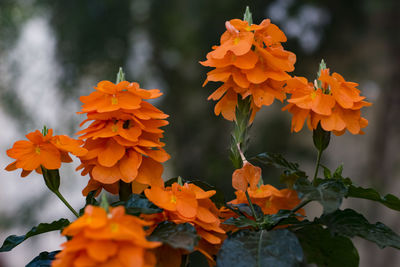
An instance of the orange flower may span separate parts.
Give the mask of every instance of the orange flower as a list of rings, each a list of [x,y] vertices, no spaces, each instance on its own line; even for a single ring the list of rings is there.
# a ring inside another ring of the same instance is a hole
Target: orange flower
[[[6,151],[8,156],[16,160],[5,168],[8,171],[12,171],[21,168],[22,170],[21,176],[24,177],[31,173],[34,170],[42,174],[41,166],[47,169],[59,169],[61,166],[61,162],[71,162],[72,160],[68,154],[71,153],[77,156],[84,156],[88,151],[80,146],[84,143],[79,140],[75,140],[65,135],[61,135],[53,136],[53,130],[50,128],[45,136],[38,130],[25,135],[29,141],[23,140],[15,142],[12,148]]]
[[[240,169],[235,170],[232,176],[232,186],[237,190],[246,191],[249,184],[251,189],[256,189],[259,181],[261,177],[261,168],[255,166],[248,162],[245,162],[242,168]]]
[[[235,111],[239,94],[243,99],[251,95],[252,120],[257,112],[263,106],[267,106],[272,104],[275,98],[283,101],[286,97],[283,87],[285,83],[291,76],[286,73],[294,70],[294,64],[297,58],[294,54],[283,49],[281,43],[286,41],[286,37],[282,31],[268,19],[264,20],[260,25],[253,24],[248,26],[248,22],[237,19],[234,19],[226,22],[226,30],[221,37],[220,46],[214,46],[212,51],[207,54],[207,60],[199,63],[205,66],[216,68],[207,73],[207,78],[202,86],[205,86],[210,81],[221,82],[225,83],[212,94],[207,99],[219,100],[214,110],[216,115],[222,114],[225,119],[231,120],[235,120]]]
[[[112,193],[118,192],[118,182],[132,183],[133,192],[139,193],[149,185],[163,186],[163,182],[161,177],[163,170],[161,163],[169,159],[169,156],[162,147],[166,144],[159,141],[163,136],[163,131],[159,128],[169,123],[165,120],[168,116],[144,100],[157,98],[162,94],[156,89],[148,90],[140,89],[138,84],[124,81],[117,84],[107,81],[101,81],[89,96],[84,96],[80,98],[83,103],[81,113],[87,114],[87,119],[82,122],[81,126],[88,121],[92,121],[88,127],[77,133],[81,135],[80,139],[85,140],[84,146],[89,152],[84,156],[80,157],[82,163],[76,170],[82,169],[82,175],[90,174],[91,180],[82,193],[87,194],[90,189],[99,189],[97,193],[103,188]]]
[[[362,128],[364,128],[369,124],[366,119],[361,117],[360,109],[365,106],[369,106],[372,104],[363,100],[366,98],[360,95],[360,91],[355,87],[359,84],[351,82],[346,82],[342,76],[337,73],[329,74],[329,69],[322,69],[319,79],[322,85],[321,88],[316,88],[303,77],[295,77],[289,80],[286,87],[287,92],[291,94],[291,98],[288,100],[289,104],[282,109],[287,110],[293,114],[291,130],[297,132],[301,130],[306,120],[310,130],[316,129],[319,123],[325,131],[331,131],[337,135],[341,135],[347,130],[353,134],[363,134]]]
[[[300,202],[296,190],[286,189],[279,190],[274,187],[270,185],[262,185],[258,188],[254,189],[249,188],[248,193],[253,204],[257,204],[262,210],[264,214],[273,214],[277,213],[280,209],[286,209],[290,210],[297,206]],[[248,204],[248,202],[244,192],[242,191],[236,191],[235,193],[237,198],[228,203],[235,204]],[[303,213],[304,211],[300,209],[299,213]]]
[[[152,249],[161,245],[161,242],[153,242],[147,241],[143,227],[150,224],[134,216],[127,215],[123,206],[112,208],[109,214],[102,208],[93,206],[86,206],[84,215],[79,218],[63,230],[62,234],[73,238],[62,244],[63,250],[57,254],[55,259],[52,263],[52,267],[59,267],[82,266],[92,267],[103,266],[124,267],[129,266],[148,267],[155,266],[156,260]]]
[[[186,183],[182,186],[175,182],[172,186],[164,188],[155,186],[145,190],[145,194],[148,199],[160,208],[164,209],[163,214],[157,215],[147,216],[147,219],[151,220],[156,223],[159,223],[166,220],[171,221],[177,224],[182,223],[191,223],[196,229],[197,233],[201,238],[200,242],[196,249],[205,255],[209,261],[210,266],[215,265],[212,255],[216,255],[219,248],[225,238],[225,231],[220,227],[219,212],[215,205],[209,198],[215,194],[215,190],[205,191],[196,185]]]

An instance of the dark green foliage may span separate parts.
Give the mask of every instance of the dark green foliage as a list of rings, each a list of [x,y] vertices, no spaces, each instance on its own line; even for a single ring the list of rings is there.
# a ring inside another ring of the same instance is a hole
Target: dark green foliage
[[[50,252],[44,251],[46,252],[42,252],[30,262],[25,266],[28,267],[51,267],[51,264],[54,259],[56,254],[60,252],[61,251],[56,251]]]
[[[187,251],[192,252],[197,244],[198,244],[199,238],[195,229],[192,225],[188,223],[180,224],[175,224],[166,220],[165,222],[160,223],[150,236],[149,239],[151,241],[158,241],[168,245],[176,249],[183,249]]]
[[[127,215],[128,214],[134,215],[145,214],[150,214],[162,212],[162,209],[161,209],[156,206],[145,197],[145,196],[137,194],[131,194],[129,198],[126,202],[124,201],[120,201],[110,204],[113,206],[117,206],[122,205],[125,207]]]
[[[347,193],[347,189],[343,183],[339,180],[331,179],[319,180],[318,184],[314,185],[310,183],[307,179],[301,178],[296,181],[294,188],[298,193],[300,198],[304,201],[318,201],[322,205],[324,209],[324,213],[330,213],[334,211],[339,208],[342,202],[343,197],[345,197]]]
[[[291,232],[285,229],[281,230],[274,230],[269,232],[264,230],[258,231],[240,230],[225,240],[221,248],[217,257],[217,266],[222,267],[254,267],[269,266],[284,267],[299,266],[303,259],[303,252],[297,237]]]
[[[307,263],[313,263],[321,267],[357,267],[359,264],[359,256],[357,250],[350,239],[342,236],[334,236],[326,229],[319,225],[310,225],[295,231],[295,232],[302,246]]]
[[[400,249],[400,236],[398,235],[385,225],[379,222],[375,224],[370,224],[362,215],[351,209],[347,209],[343,210],[337,210],[330,214],[326,214],[315,220],[316,223],[320,223],[326,225],[331,233],[352,238],[352,237],[357,236],[365,239],[375,243],[382,248],[389,246],[395,248]]]
[[[364,188],[352,185],[351,184],[348,188],[348,192],[347,197],[350,197],[366,199],[379,202],[380,203],[391,209],[395,210],[400,211],[400,199],[395,196],[391,194],[388,194],[382,197],[375,189],[371,188]]]
[[[60,220],[52,222],[53,223],[42,223],[35,227],[34,227],[28,232],[24,235],[19,236],[13,235],[7,237],[2,246],[0,249],[0,252],[4,252],[12,250],[15,247],[20,244],[27,239],[33,236],[48,232],[57,230],[61,230],[70,224],[69,220],[65,219],[60,219]]]

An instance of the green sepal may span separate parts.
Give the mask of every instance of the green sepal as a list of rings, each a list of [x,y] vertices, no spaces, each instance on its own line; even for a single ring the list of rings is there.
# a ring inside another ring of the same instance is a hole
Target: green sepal
[[[167,221],[166,221],[159,224],[149,237],[148,239],[151,241],[158,241],[168,245],[176,249],[183,249],[191,253],[197,245],[200,239],[195,228],[190,223],[177,224]]]
[[[51,170],[44,168],[46,167],[41,166],[42,173],[46,186],[53,192],[58,192],[60,184],[60,177],[59,170],[57,169]]]
[[[10,236],[6,238],[3,244],[0,249],[0,252],[6,252],[12,250],[12,249],[20,244],[27,239],[33,236],[48,232],[57,230],[61,230],[70,224],[69,220],[63,218],[57,221],[53,221],[52,223],[41,223],[37,226],[34,227],[24,235],[19,236],[13,235]]]
[[[116,79],[116,84],[121,83],[119,82],[125,81],[125,72],[124,74],[123,70],[121,66],[119,69],[119,73],[118,71]]]
[[[244,15],[244,21],[247,21],[249,25],[249,26],[253,24],[252,13],[251,14],[249,6],[246,6],[246,9]]]
[[[313,130],[313,141],[314,145],[317,149],[317,150],[321,152],[325,150],[328,146],[329,145],[331,132],[323,130],[320,124],[320,122],[315,130]]]

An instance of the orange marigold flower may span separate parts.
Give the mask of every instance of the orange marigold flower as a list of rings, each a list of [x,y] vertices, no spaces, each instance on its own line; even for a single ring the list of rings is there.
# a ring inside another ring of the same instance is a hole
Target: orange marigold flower
[[[152,249],[161,245],[161,242],[151,242],[146,239],[146,234],[143,227],[150,224],[134,216],[125,214],[125,209],[121,205],[115,208],[111,208],[109,215],[103,208],[92,206],[86,206],[84,215],[79,218],[63,230],[62,234],[73,238],[62,244],[63,250],[57,254],[55,259],[52,263],[52,267],[89,266],[103,266],[124,267],[129,266],[148,267],[155,266],[156,260]]]
[[[41,166],[47,169],[59,169],[61,166],[61,162],[71,162],[72,160],[68,153],[71,153],[77,156],[82,156],[86,154],[87,150],[81,147],[83,141],[73,139],[65,135],[61,135],[53,136],[53,130],[50,128],[45,136],[38,130],[37,130],[26,135],[28,141],[24,140],[15,142],[12,148],[6,151],[8,156],[16,160],[5,168],[8,171],[12,171],[21,168],[22,170],[21,176],[24,177],[31,173],[34,170],[42,174]]]
[[[365,106],[369,106],[372,104],[363,100],[366,98],[360,95],[360,91],[356,88],[359,84],[345,81],[343,77],[337,73],[329,74],[329,69],[323,69],[318,79],[321,83],[321,88],[316,88],[317,83],[313,84],[309,82],[304,77],[295,77],[287,81],[286,91],[292,95],[288,100],[289,104],[282,109],[287,110],[293,114],[291,130],[297,132],[301,130],[306,120],[310,130],[316,129],[319,123],[324,131],[331,131],[337,135],[341,135],[347,130],[353,134],[363,134],[362,128],[364,128],[368,125],[368,121],[364,118],[362,118],[360,109]]]
[[[232,186],[237,190],[246,191],[249,184],[251,189],[256,189],[259,181],[261,177],[261,168],[255,166],[248,162],[245,162],[242,168],[240,169],[235,170],[232,176]]]
[[[226,22],[226,30],[221,37],[219,46],[213,46],[213,50],[207,54],[207,60],[199,63],[205,66],[216,68],[207,73],[207,78],[202,86],[205,86],[210,81],[221,82],[225,83],[212,94],[207,99],[219,100],[215,107],[214,111],[216,115],[222,114],[225,119],[230,120],[235,120],[235,111],[239,94],[243,99],[251,95],[252,120],[257,112],[263,106],[267,106],[272,104],[275,98],[282,101],[287,97],[283,88],[286,81],[292,77],[286,73],[294,70],[294,64],[296,60],[295,54],[284,50],[281,43],[286,41],[286,37],[282,31],[268,19],[264,20],[260,25],[253,24],[249,26],[247,21],[243,21],[239,19],[234,19]]]
[[[196,229],[197,233],[201,238],[199,244],[196,249],[205,255],[209,261],[210,266],[215,265],[212,255],[216,255],[219,248],[225,238],[225,231],[220,227],[219,212],[215,205],[209,198],[216,193],[214,190],[206,191],[193,184],[187,183],[181,186],[176,182],[171,186],[164,188],[155,186],[145,190],[145,194],[148,199],[160,208],[164,209],[163,213],[158,215],[146,216],[147,219],[157,223],[167,220],[176,223],[191,223]]]
[[[118,181],[132,183],[133,192],[139,193],[149,185],[163,186],[163,181],[161,177],[163,170],[161,163],[169,159],[169,156],[162,147],[166,145],[159,140],[163,137],[163,131],[160,127],[168,125],[168,121],[164,120],[168,116],[144,100],[158,98],[161,94],[158,89],[146,90],[140,88],[138,83],[123,81],[117,84],[107,81],[101,81],[89,96],[83,96],[79,99],[83,102],[81,114],[87,114],[87,119],[82,122],[81,126],[91,120],[89,127],[78,132],[80,139],[85,140],[84,146],[89,152],[84,156],[80,157],[82,163],[77,169],[82,169],[82,175],[90,174],[91,180],[82,193],[87,194],[89,189],[99,188],[98,193],[103,188],[112,193],[118,192]]]

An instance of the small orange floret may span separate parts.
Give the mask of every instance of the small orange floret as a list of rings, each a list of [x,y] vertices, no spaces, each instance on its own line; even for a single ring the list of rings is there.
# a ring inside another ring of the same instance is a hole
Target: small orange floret
[[[6,151],[8,156],[16,160],[5,168],[8,172],[20,168],[22,169],[21,177],[26,177],[31,171],[35,170],[39,173],[41,173],[41,166],[47,169],[59,169],[61,166],[61,162],[71,162],[72,160],[68,154],[71,153],[77,156],[84,156],[88,151],[80,146],[84,143],[82,141],[73,139],[65,135],[61,135],[53,136],[53,130],[49,129],[45,137],[39,130],[37,130],[26,135],[28,141],[24,140],[15,142],[12,148]]]
[[[225,238],[225,231],[220,227],[219,212],[215,205],[209,198],[216,193],[214,190],[206,191],[195,185],[186,183],[182,186],[176,183],[171,186],[165,188],[159,187],[153,187],[145,190],[145,194],[148,199],[156,205],[164,210],[162,214],[149,216],[144,216],[155,223],[159,223],[166,220],[176,223],[191,223],[196,229],[197,233],[201,238],[199,244],[196,249],[205,255],[209,260],[211,266],[215,265],[212,255],[216,255],[220,246]]]
[[[90,95],[80,97],[83,103],[81,113],[87,114],[87,119],[80,126],[91,120],[90,125],[77,133],[84,142],[84,148],[90,152],[80,157],[82,164],[77,168],[82,170],[82,175],[90,174],[91,181],[82,193],[87,194],[89,189],[97,188],[98,192],[103,188],[112,193],[118,192],[118,182],[132,183],[134,193],[139,193],[149,185],[162,186],[163,182],[161,177],[163,170],[162,163],[170,157],[163,148],[164,144],[160,140],[163,136],[163,131],[160,127],[168,125],[168,121],[164,120],[168,116],[144,100],[158,97],[162,94],[158,89],[146,90],[140,88],[138,83],[132,83],[124,81],[117,84],[107,81],[101,81]]]
[[[372,104],[363,100],[366,98],[360,95],[360,91],[355,87],[359,84],[345,81],[343,77],[337,73],[329,74],[329,69],[322,69],[319,79],[322,85],[321,88],[316,88],[314,84],[310,83],[303,77],[295,77],[289,80],[286,87],[287,93],[291,93],[291,98],[288,100],[289,104],[282,109],[287,110],[293,115],[291,129],[296,132],[300,131],[307,119],[307,124],[310,130],[316,129],[319,123],[324,131],[331,131],[337,135],[341,135],[347,130],[353,134],[363,134],[362,128],[364,128],[368,125],[368,121],[364,118],[362,118],[360,109],[365,106],[369,106]]]
[[[261,168],[255,166],[248,162],[245,162],[242,168],[240,169],[235,170],[232,176],[232,185],[236,190],[240,190],[244,192],[247,190],[249,184],[251,189],[256,189],[259,181],[261,177]]]
[[[220,46],[214,46],[212,51],[207,54],[207,61],[200,62],[203,66],[214,67],[215,69],[207,73],[207,78],[202,86],[205,86],[209,81],[220,82],[224,83],[208,98],[218,101],[214,110],[216,115],[222,114],[225,119],[230,120],[235,120],[235,112],[239,94],[243,99],[248,96],[252,96],[251,107],[253,120],[256,113],[263,106],[271,105],[275,99],[282,101],[287,97],[283,87],[286,81],[292,77],[287,72],[293,71],[296,58],[294,54],[283,49],[281,43],[286,42],[286,37],[282,31],[268,19],[264,20],[260,25],[253,24],[249,25],[247,21],[243,21],[238,19],[234,19],[226,22],[226,30],[221,37]]]
[[[150,224],[134,216],[125,214],[125,209],[121,206],[112,209],[108,215],[103,208],[92,206],[86,206],[84,215],[79,218],[63,230],[62,234],[73,238],[62,244],[63,250],[57,254],[55,259],[52,263],[52,267],[89,266],[118,266],[122,267],[129,266],[148,267],[155,266],[156,260],[153,249],[161,245],[159,242],[151,242],[146,239],[146,234],[143,227]]]

